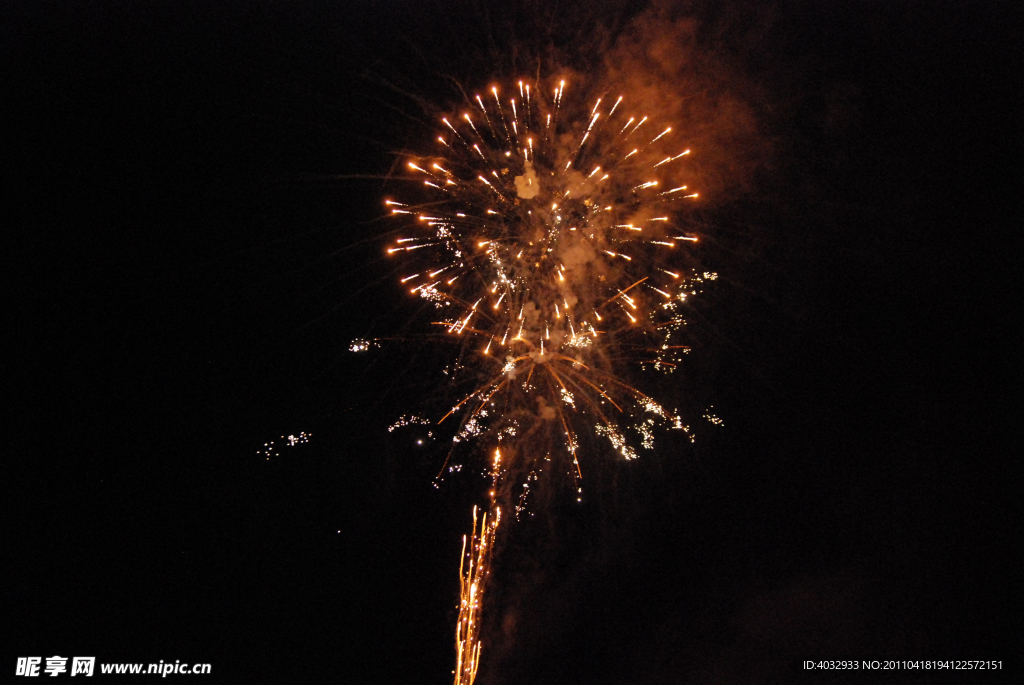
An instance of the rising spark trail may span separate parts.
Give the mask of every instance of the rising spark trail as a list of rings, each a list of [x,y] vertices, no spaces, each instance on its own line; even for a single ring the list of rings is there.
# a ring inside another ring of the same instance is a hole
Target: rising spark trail
[[[484,592],[490,572],[490,561],[495,537],[500,520],[500,509],[495,507],[488,513],[484,513],[478,527],[478,510],[474,506],[472,534],[469,539],[463,538],[462,561],[460,567],[460,594],[459,615],[456,627],[456,667],[454,671],[454,685],[472,685],[475,680],[480,661],[482,645],[479,638],[480,624]]]

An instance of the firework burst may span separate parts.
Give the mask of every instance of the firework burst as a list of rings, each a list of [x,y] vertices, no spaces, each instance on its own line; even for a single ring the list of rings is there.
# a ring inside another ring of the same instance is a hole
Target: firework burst
[[[409,270],[401,278],[402,287],[431,304],[440,336],[457,344],[460,352],[445,373],[464,392],[438,423],[456,423],[453,445],[441,474],[461,468],[451,462],[456,445],[473,439],[492,442],[494,458],[484,471],[490,478],[489,509],[480,522],[474,508],[473,533],[463,546],[459,615],[456,631],[455,685],[472,685],[480,663],[480,615],[502,508],[521,516],[540,472],[565,470],[573,477],[578,500],[581,496],[580,432],[608,440],[613,450],[628,460],[637,458],[636,447],[651,449],[658,426],[690,432],[677,411],[669,410],[622,378],[627,365],[671,373],[689,349],[682,341],[683,308],[709,274],[698,275],[678,265],[699,237],[686,230],[685,206],[699,196],[688,188],[685,161],[691,151],[675,138],[672,128],[629,112],[622,98],[566,99],[564,80],[543,94],[537,85],[520,81],[503,96],[497,86],[471,100],[467,110],[441,118],[434,154],[410,156],[405,162],[417,190],[384,202],[402,228],[387,254],[403,259]],[[358,351],[369,348],[371,341],[355,341]]]
[[[689,348],[681,343],[684,303],[711,274],[697,276],[675,265],[699,237],[685,230],[684,207],[699,196],[688,187],[685,161],[690,152],[670,127],[630,111],[622,98],[568,99],[564,80],[543,94],[539,86],[520,81],[503,94],[497,86],[471,99],[467,110],[440,118],[435,153],[408,158],[409,178],[420,186],[409,198],[386,200],[386,207],[406,228],[387,253],[405,259],[410,268],[400,280],[411,294],[429,301],[441,316],[432,323],[465,349],[451,372],[456,381],[471,385],[441,421],[460,421],[454,443],[485,436],[508,446],[505,470],[518,477],[501,479],[506,491],[498,499],[512,501],[512,485],[525,481],[556,453],[566,454],[578,489],[582,473],[579,458],[579,428],[607,439],[615,451],[627,459],[637,458],[636,445],[650,449],[657,425],[689,431],[679,416],[621,378],[624,367],[631,364],[665,372],[673,371]]]

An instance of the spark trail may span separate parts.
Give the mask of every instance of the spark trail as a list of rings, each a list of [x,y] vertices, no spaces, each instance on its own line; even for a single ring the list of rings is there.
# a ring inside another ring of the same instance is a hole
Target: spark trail
[[[495,537],[500,520],[500,509],[494,506],[489,513],[484,513],[478,527],[478,510],[474,506],[472,535],[469,540],[463,538],[462,561],[460,567],[460,596],[459,615],[456,627],[456,667],[454,674],[454,685],[473,685],[480,662],[482,646],[479,639],[480,623],[484,593],[490,570],[490,562]]]

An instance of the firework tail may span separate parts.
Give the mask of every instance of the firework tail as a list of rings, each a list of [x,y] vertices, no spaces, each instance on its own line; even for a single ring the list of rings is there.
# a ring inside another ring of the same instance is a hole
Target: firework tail
[[[485,590],[489,577],[495,538],[501,518],[500,508],[492,504],[490,511],[484,513],[478,522],[478,508],[474,506],[472,535],[468,539],[464,536],[460,572],[460,597],[459,614],[455,632],[456,644],[456,661],[454,676],[454,685],[470,685],[474,683],[480,662],[482,646],[480,640],[481,619]]]

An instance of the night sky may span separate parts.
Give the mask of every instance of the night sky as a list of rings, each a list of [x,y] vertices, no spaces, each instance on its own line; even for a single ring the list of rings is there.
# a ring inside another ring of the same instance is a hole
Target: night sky
[[[448,350],[422,339],[419,306],[396,285],[398,265],[383,256],[391,225],[381,220],[388,175],[401,150],[430,148],[429,108],[455,106],[458,83],[470,91],[556,58],[579,74],[598,70],[603,52],[654,15],[645,3],[389,2],[36,2],[0,4],[0,87],[5,326],[3,672],[12,675],[17,656],[96,655],[98,662],[208,661],[216,682],[446,683],[453,665],[459,550],[481,491],[469,480],[432,484],[447,449],[416,431],[386,431],[424,396],[445,396],[438,371]],[[809,2],[664,4],[669,16],[692,19],[694,70],[744,107],[754,125],[739,145],[718,147],[709,185],[696,259],[720,276],[693,304],[687,372],[655,387],[694,410],[695,443],[667,434],[635,463],[593,455],[582,502],[556,491],[507,535],[485,614],[483,684],[816,682],[794,664],[809,658],[996,659],[1018,673],[1022,636],[1018,592],[1020,501],[1017,472],[1019,293],[1024,91],[1021,9],[1013,2]],[[872,674],[870,682],[963,682],[964,673]],[[383,336],[407,338],[365,354],[348,353],[350,340]],[[285,435],[312,434],[307,443],[289,446]],[[699,418],[711,404],[723,427]]]

